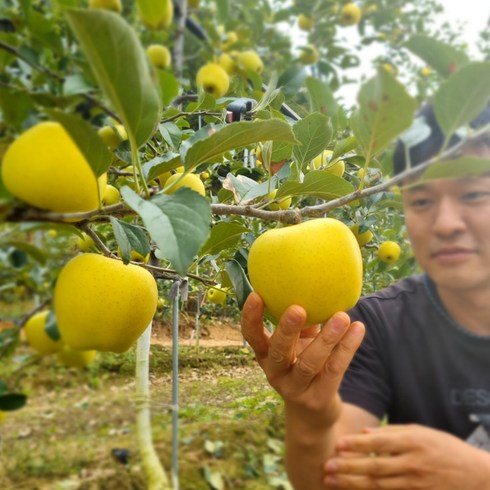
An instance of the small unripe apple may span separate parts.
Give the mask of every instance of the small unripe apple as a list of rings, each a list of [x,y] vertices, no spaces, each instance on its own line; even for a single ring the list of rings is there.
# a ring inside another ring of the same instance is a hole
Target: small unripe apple
[[[121,200],[121,198],[119,190],[115,187],[109,184],[108,184],[102,197],[102,200],[103,204],[108,206],[111,205],[119,203]]]
[[[310,164],[310,168],[316,170],[323,168],[328,172],[339,177],[343,176],[345,169],[345,162],[342,160],[337,160],[332,166],[328,161],[334,152],[330,150],[324,150],[323,152],[312,160]]]
[[[301,47],[301,52],[299,56],[300,61],[305,65],[309,65],[317,63],[320,57],[319,53],[317,49],[314,44],[310,44],[305,47]]]

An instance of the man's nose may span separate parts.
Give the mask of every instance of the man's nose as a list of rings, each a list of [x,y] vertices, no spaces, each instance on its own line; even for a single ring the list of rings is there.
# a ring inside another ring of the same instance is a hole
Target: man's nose
[[[458,234],[464,231],[466,227],[464,216],[464,211],[457,201],[446,196],[445,198],[441,199],[437,208],[433,226],[433,231],[440,236],[445,237],[450,237],[456,234]]]

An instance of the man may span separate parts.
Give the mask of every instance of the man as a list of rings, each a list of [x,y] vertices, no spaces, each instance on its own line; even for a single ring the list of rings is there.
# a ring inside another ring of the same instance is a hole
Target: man
[[[490,490],[490,250],[490,173],[478,177],[444,178],[423,182],[404,182],[403,201],[407,230],[415,257],[426,274],[408,278],[391,287],[362,299],[349,313],[338,312],[322,327],[303,328],[306,315],[301,307],[293,305],[285,312],[272,336],[267,334],[262,325],[263,302],[256,293],[250,295],[243,308],[242,329],[269,381],[285,401],[286,431],[286,465],[291,482],[296,490],[312,490],[329,488],[372,489]],[[423,141],[412,141],[408,152],[412,166],[426,161],[440,151],[443,139],[431,107],[427,105],[416,120]],[[462,148],[462,153],[490,159],[490,142],[484,138]],[[399,173],[406,168],[404,144],[400,141],[395,156],[395,170]],[[490,123],[489,105],[473,124],[479,126]],[[453,145],[460,139],[454,136],[449,145]],[[390,424],[381,424],[386,415]]]

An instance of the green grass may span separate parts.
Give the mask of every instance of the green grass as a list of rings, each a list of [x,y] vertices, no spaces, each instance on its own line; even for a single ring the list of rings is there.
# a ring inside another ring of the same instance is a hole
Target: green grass
[[[133,396],[134,350],[121,355],[100,352],[96,361],[84,370],[67,369],[57,364],[53,358],[45,358],[17,374],[19,385],[29,396],[29,404],[21,410],[10,413],[0,431],[4,449],[0,456],[0,486],[1,490],[54,489],[75,488],[85,490],[146,489],[136,442]],[[258,490],[284,487],[274,481],[284,481],[282,458],[283,419],[282,404],[271,388],[250,353],[237,347],[196,349],[184,347],[179,352],[179,388],[180,392],[179,431],[179,476],[182,490],[210,490],[210,479],[221,479],[226,489]],[[155,446],[169,475],[171,466],[171,349],[152,345],[151,358],[152,421]],[[131,454],[129,467],[125,468],[111,457],[112,448],[128,448]],[[0,366],[0,378],[21,365],[24,353],[22,347],[9,366]]]

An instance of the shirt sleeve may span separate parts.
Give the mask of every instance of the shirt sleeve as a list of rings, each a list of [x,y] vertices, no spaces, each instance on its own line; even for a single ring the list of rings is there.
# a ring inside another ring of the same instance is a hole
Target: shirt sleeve
[[[389,347],[389,333],[387,329],[387,320],[384,316],[383,312],[378,306],[376,300],[361,300],[349,313],[353,321],[358,320],[364,323],[366,328],[365,338],[355,355],[341,383],[340,393],[342,400],[360,407],[382,419],[388,411],[392,393],[387,351]]]

